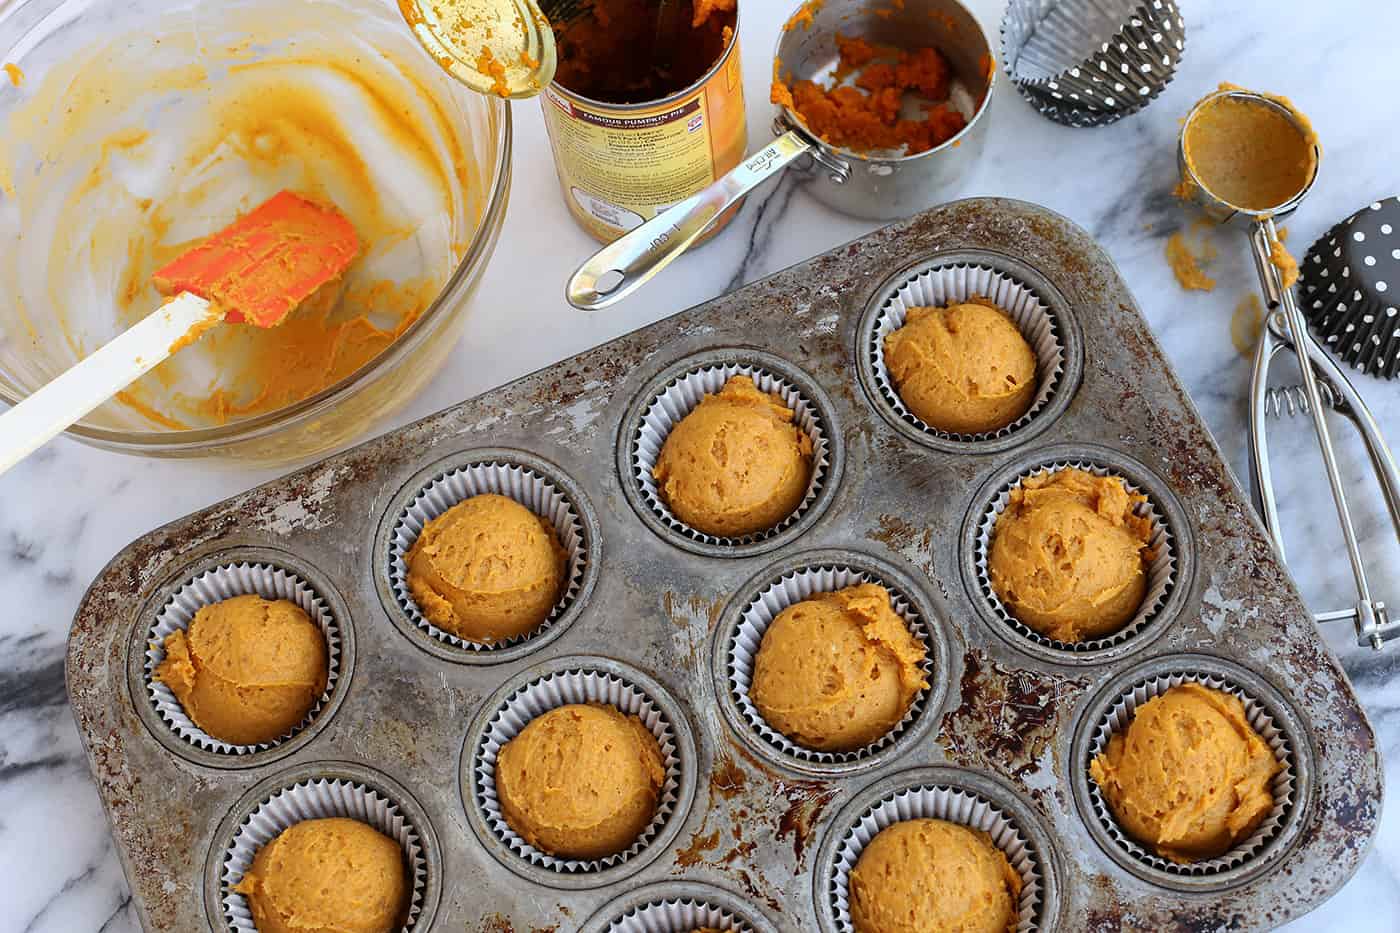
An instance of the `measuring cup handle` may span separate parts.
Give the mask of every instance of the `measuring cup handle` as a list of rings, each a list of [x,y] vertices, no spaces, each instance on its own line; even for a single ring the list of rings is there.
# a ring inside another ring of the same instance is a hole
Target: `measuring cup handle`
[[[567,298],[570,304],[581,311],[595,311],[610,306],[635,291],[691,247],[722,214],[758,185],[778,173],[791,162],[811,150],[810,144],[793,131],[778,138],[701,192],[673,206],[599,251],[576,271],[568,283]]]

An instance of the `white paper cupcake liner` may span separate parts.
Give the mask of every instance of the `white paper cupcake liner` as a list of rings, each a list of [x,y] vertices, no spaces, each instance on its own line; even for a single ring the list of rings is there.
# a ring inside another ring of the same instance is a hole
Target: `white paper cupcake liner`
[[[839,565],[810,567],[786,574],[760,591],[744,609],[728,647],[727,660],[729,689],[744,719],[765,742],[784,754],[807,762],[844,763],[861,760],[879,752],[897,741],[924,711],[929,692],[926,687],[917,694],[902,720],[881,738],[863,748],[847,752],[818,751],[801,746],[769,725],[749,696],[755,660],[764,635],[775,618],[787,608],[820,593],[830,592],[867,582],[881,584],[890,591],[892,608],[905,622],[917,640],[929,651],[928,623],[897,588],[870,572]],[[927,677],[933,678],[933,659],[927,656],[921,667]]]
[[[1042,871],[1035,852],[1014,822],[993,803],[971,791],[948,785],[925,785],[911,788],[890,795],[866,811],[846,832],[835,852],[834,864],[827,867],[834,912],[839,933],[855,933],[850,911],[849,877],[866,845],[881,831],[897,823],[915,819],[938,819],[986,832],[1022,879],[1016,933],[1029,933],[1037,929],[1042,887]]]
[[[815,403],[787,380],[757,366],[740,363],[725,363],[698,367],[672,381],[648,406],[630,444],[632,473],[645,503],[674,533],[704,544],[731,546],[750,544],[771,538],[792,526],[809,510],[821,490],[830,466],[831,450],[823,418]],[[669,432],[704,399],[704,395],[717,393],[729,379],[737,375],[750,376],[760,391],[777,395],[794,413],[794,424],[811,438],[813,446],[812,476],[803,500],[791,515],[771,529],[740,537],[722,537],[706,534],[682,522],[669,508],[660,495],[653,471]]]
[[[291,571],[263,562],[233,562],[204,571],[178,588],[155,616],[147,633],[144,661],[144,679],[147,695],[158,716],[180,738],[201,749],[220,754],[244,756],[275,747],[290,739],[311,724],[333,695],[340,677],[341,637],[339,625],[326,602],[306,581]],[[234,597],[255,594],[269,600],[288,600],[298,605],[321,630],[328,650],[327,687],[300,723],[287,733],[270,742],[246,745],[230,744],[209,734],[195,724],[170,688],[155,678],[156,669],[166,659],[165,639],[177,630],[187,630],[199,609]]]
[[[474,754],[472,785],[475,806],[479,807],[491,832],[517,856],[538,867],[562,874],[580,874],[604,870],[622,864],[645,849],[668,823],[677,808],[681,783],[681,761],[673,727],[657,704],[639,688],[613,674],[589,670],[574,670],[554,673],[525,685],[510,696],[493,716]],[[495,779],[496,763],[502,748],[536,718],[550,710],[569,704],[608,704],[628,715],[635,715],[658,741],[666,772],[653,819],[628,849],[601,859],[584,860],[559,858],[531,846],[510,827],[500,806]]]
[[[1265,706],[1236,684],[1214,675],[1187,673],[1175,673],[1152,677],[1134,686],[1117,700],[1098,720],[1090,743],[1088,759],[1082,763],[1091,803],[1098,821],[1116,843],[1135,859],[1159,871],[1178,876],[1204,877],[1239,867],[1258,855],[1281,830],[1294,804],[1296,783],[1292,742]],[[1274,806],[1269,815],[1251,835],[1230,851],[1216,858],[1185,864],[1177,863],[1157,855],[1126,834],[1119,824],[1097,784],[1088,773],[1089,763],[1106,750],[1112,735],[1127,729],[1140,705],[1188,681],[1236,696],[1242,701],[1248,723],[1269,746],[1283,768],[1274,778],[1272,786]]]
[[[614,920],[605,928],[608,933],[689,933],[704,928],[709,928],[736,933],[753,933],[753,928],[745,921],[729,910],[707,903],[702,899],[680,899],[653,902]]]
[[[590,558],[580,512],[556,483],[537,470],[500,459],[469,463],[442,474],[424,486],[399,516],[389,535],[388,578],[396,604],[413,624],[444,644],[474,652],[489,652],[524,643],[550,629],[578,598]],[[433,624],[424,617],[409,591],[407,556],[426,524],[471,497],[489,493],[511,498],[551,524],[568,556],[565,590],[546,619],[532,632],[493,643],[472,642]]]
[[[1029,424],[1054,396],[1062,382],[1066,355],[1054,313],[1039,293],[1007,272],[980,265],[955,264],[927,269],[907,280],[881,307],[874,320],[867,351],[880,396],[890,406],[899,419],[929,435],[946,440],[971,443],[1009,436]],[[927,424],[906,407],[885,362],[885,337],[904,326],[911,307],[943,307],[953,303],[965,302],[975,297],[986,298],[1009,317],[1029,343],[1037,359],[1037,393],[1028,411],[1011,424],[992,432],[965,434],[944,431]]]
[[[411,891],[408,915],[402,931],[413,931],[421,912],[428,871],[426,854],[420,833],[393,801],[373,788],[348,780],[307,780],[279,791],[257,806],[238,828],[224,857],[219,877],[221,902],[228,929],[237,933],[258,933],[246,897],[233,890],[240,882],[260,849],[289,827],[304,820],[341,817],[359,820],[398,842],[403,850]]]
[[[1037,466],[1024,472],[1000,490],[986,511],[977,528],[975,559],[976,573],[979,587],[997,617],[1023,637],[1053,650],[1076,653],[1097,651],[1125,643],[1145,630],[1164,606],[1175,584],[1177,560],[1173,535],[1159,505],[1151,495],[1114,468],[1089,461],[1066,460]],[[1097,476],[1114,476],[1123,480],[1130,493],[1148,496],[1148,501],[1139,506],[1139,515],[1144,515],[1151,520],[1152,534],[1149,544],[1155,555],[1147,567],[1147,590],[1139,610],[1121,629],[1105,637],[1070,643],[1057,640],[1041,634],[1018,620],[1000,599],[992,585],[988,563],[992,538],[997,521],[1009,504],[1012,491],[1027,479],[1043,473],[1054,472],[1068,468],[1076,468]]]

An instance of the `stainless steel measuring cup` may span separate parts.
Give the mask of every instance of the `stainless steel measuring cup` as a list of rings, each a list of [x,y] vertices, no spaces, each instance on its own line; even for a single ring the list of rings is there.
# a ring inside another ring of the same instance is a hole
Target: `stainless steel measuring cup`
[[[774,58],[781,74],[794,80],[829,81],[840,63],[836,35],[865,38],[876,44],[912,49],[935,47],[949,60],[956,78],[952,100],[968,117],[967,125],[957,136],[930,150],[912,155],[857,153],[826,144],[807,129],[799,114],[785,107],[773,123],[778,138],[705,190],[673,206],[602,249],[580,267],[568,282],[567,299],[578,310],[593,311],[608,307],[635,291],[695,244],[715,220],[757,186],[805,156],[806,170],[816,175],[809,191],[819,200],[842,213],[873,220],[894,220],[935,205],[941,191],[979,158],[984,140],[988,105],[997,77],[989,38],[975,16],[957,0],[909,0],[880,9],[864,0],[830,0],[805,5],[812,21],[792,21],[780,34]]]
[[[1284,203],[1265,210],[1243,208],[1217,197],[1196,174],[1187,155],[1187,138],[1193,122],[1207,105],[1227,97],[1274,109],[1285,116],[1305,138],[1309,133],[1292,109],[1266,96],[1242,90],[1222,90],[1199,101],[1183,122],[1178,144],[1178,160],[1181,176],[1207,215],[1223,223],[1246,225],[1265,304],[1273,313],[1262,333],[1256,353],[1251,394],[1251,477],[1256,503],[1281,558],[1285,551],[1273,490],[1263,423],[1267,413],[1269,364],[1283,345],[1295,350],[1302,376],[1300,407],[1311,415],[1341,528],[1357,592],[1357,601],[1351,609],[1318,614],[1318,621],[1353,621],[1359,644],[1379,649],[1383,642],[1400,635],[1400,622],[1391,622],[1385,603],[1373,597],[1325,413],[1343,403],[1362,431],[1394,520],[1400,528],[1400,476],[1382,436],[1356,391],[1313,341],[1290,288],[1284,286],[1281,272],[1271,259],[1273,245],[1279,239],[1275,221],[1295,211],[1314,185],[1321,162],[1321,149],[1315,145],[1314,172],[1299,192]]]

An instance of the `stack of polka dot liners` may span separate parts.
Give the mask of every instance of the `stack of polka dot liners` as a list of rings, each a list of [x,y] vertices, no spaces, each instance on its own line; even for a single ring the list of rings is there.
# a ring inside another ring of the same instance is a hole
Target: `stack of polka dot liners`
[[[1357,370],[1391,379],[1400,371],[1400,198],[1394,197],[1372,203],[1332,228],[1313,245],[1304,260],[1300,278],[1300,307],[1321,343]]]

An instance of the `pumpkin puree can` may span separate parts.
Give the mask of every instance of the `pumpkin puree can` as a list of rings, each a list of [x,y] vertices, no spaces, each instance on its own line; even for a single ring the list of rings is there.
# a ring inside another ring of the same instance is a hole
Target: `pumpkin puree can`
[[[540,98],[562,191],[570,211],[582,227],[601,242],[611,242],[676,203],[694,195],[734,168],[741,160],[748,145],[737,22],[719,58],[699,80],[684,89],[657,100],[629,104],[607,103],[581,96],[555,81]],[[737,211],[737,205],[718,220],[706,237],[720,230]]]

